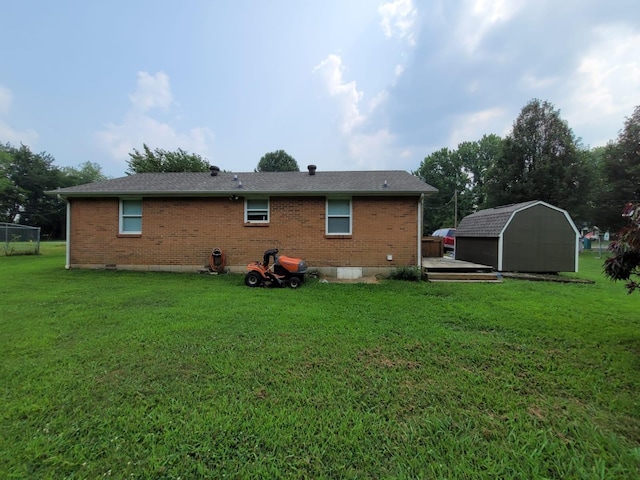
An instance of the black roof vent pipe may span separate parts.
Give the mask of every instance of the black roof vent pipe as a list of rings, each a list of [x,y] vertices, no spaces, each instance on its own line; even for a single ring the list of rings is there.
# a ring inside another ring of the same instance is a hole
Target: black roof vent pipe
[[[315,166],[317,165],[309,165],[307,166],[309,174],[310,175],[315,175],[317,167]]]
[[[209,167],[211,174],[211,176],[217,176],[220,170],[220,168],[214,165],[213,165]]]

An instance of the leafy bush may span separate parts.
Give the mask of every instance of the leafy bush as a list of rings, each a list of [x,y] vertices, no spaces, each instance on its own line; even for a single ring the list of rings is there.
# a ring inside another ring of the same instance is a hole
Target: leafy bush
[[[420,281],[422,277],[422,269],[417,266],[401,266],[394,269],[389,276],[390,279],[398,280],[413,281]]]

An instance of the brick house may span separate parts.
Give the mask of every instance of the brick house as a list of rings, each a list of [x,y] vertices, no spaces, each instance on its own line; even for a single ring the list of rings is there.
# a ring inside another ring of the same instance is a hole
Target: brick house
[[[421,264],[423,197],[437,190],[406,171],[363,171],[317,172],[312,165],[307,172],[226,173],[212,167],[211,173],[144,173],[47,192],[67,200],[67,249],[66,268],[105,268],[164,271],[198,271],[207,265],[213,248],[219,248],[224,252],[227,266],[231,271],[242,272],[250,261],[259,260],[266,249],[277,248],[284,254],[305,259],[310,269],[332,276],[359,276],[387,272],[393,267]]]

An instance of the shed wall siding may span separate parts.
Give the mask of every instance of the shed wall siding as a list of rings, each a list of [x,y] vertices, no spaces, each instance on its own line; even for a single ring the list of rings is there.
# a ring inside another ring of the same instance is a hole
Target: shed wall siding
[[[490,266],[496,269],[498,268],[498,238],[467,237],[456,237],[455,259]]]
[[[143,198],[142,234],[137,236],[118,235],[119,198],[81,199],[70,199],[70,266],[203,266],[207,264],[211,250],[217,246],[224,251],[228,266],[242,266],[253,260],[259,260],[266,249],[276,247],[284,254],[305,259],[310,267],[360,266],[367,267],[387,267],[418,264],[418,197],[352,197],[352,235],[344,237],[326,237],[325,232],[325,197],[270,197],[270,220],[268,225],[244,224],[244,199],[232,200],[225,198]],[[392,255],[392,261],[387,261],[387,255]]]
[[[543,205],[537,205],[516,213],[503,235],[504,240],[503,263],[502,270],[507,271],[538,272],[551,272],[574,271],[575,247],[575,233],[563,213]]]

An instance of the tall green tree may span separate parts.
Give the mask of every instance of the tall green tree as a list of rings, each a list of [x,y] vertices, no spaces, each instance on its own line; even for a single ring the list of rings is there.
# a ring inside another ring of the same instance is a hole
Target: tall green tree
[[[46,153],[34,154],[25,144],[17,148],[7,145],[3,146],[0,158],[0,167],[3,179],[1,183],[2,195],[0,199],[0,217],[3,221],[41,227],[43,234],[59,237],[61,228],[64,223],[65,207],[63,202],[55,197],[47,196],[43,192],[62,186],[67,186],[60,170],[53,165],[54,160],[52,156]]]
[[[429,233],[439,228],[455,226],[463,217],[485,207],[486,197],[485,187],[487,172],[495,160],[500,154],[502,139],[496,135],[484,135],[480,141],[460,143],[457,150],[441,149],[431,154],[425,158],[418,169],[413,173],[439,190],[437,194],[426,198],[424,217],[425,233]]]
[[[8,144],[4,145],[0,143],[0,221],[5,222],[9,221],[11,209],[8,207],[11,203],[9,200],[13,195],[14,184],[10,177],[11,156],[10,147]]]
[[[487,174],[502,153],[502,138],[495,134],[485,135],[478,141],[472,142],[464,142],[458,145],[457,154],[460,158],[460,162],[469,179],[466,188],[468,192],[470,213],[483,209],[486,205],[487,195],[486,188]]]
[[[630,201],[640,202],[640,106],[636,106],[631,116],[626,119],[623,128],[618,135],[617,140],[609,143],[604,150],[602,162],[602,174],[605,184],[599,202],[601,228],[606,229],[617,230],[625,224],[625,220],[619,213],[625,204]]]
[[[279,150],[267,153],[261,158],[254,172],[276,172],[299,171],[299,167],[297,161],[293,157],[283,150]]]
[[[209,171],[209,162],[198,154],[191,154],[181,149],[172,152],[157,148],[153,151],[144,143],[142,152],[134,148],[133,152],[129,154],[130,158],[127,162],[129,167],[126,173],[130,174],[156,172],[204,172]]]
[[[488,174],[487,190],[489,206],[494,206],[531,200],[542,200],[565,209],[573,213],[584,207],[580,204],[588,193],[591,176],[585,166],[585,156],[573,132],[550,102],[534,99],[523,108],[517,118],[509,135],[503,141],[502,152]]]
[[[65,179],[65,183],[69,184],[68,186],[78,185],[97,182],[107,180],[108,178],[102,171],[101,167],[98,163],[87,161],[81,164],[77,167],[62,167],[61,171]]]
[[[461,219],[469,208],[465,195],[467,186],[470,179],[469,174],[465,172],[461,163],[461,158],[456,152],[444,147],[424,158],[420,166],[413,174],[438,189],[438,194],[428,196],[425,200],[424,219],[424,233],[428,234],[441,227],[452,227],[457,224],[456,217]]]
[[[65,230],[65,217],[66,213],[65,202],[53,196],[48,196],[43,192],[60,188],[106,179],[97,163],[86,162],[77,167],[65,167],[61,169],[54,165],[54,158],[45,152],[38,154],[32,152],[28,146],[22,145],[17,149],[9,144],[0,145],[0,221],[41,227],[42,234],[52,238],[63,238]]]

